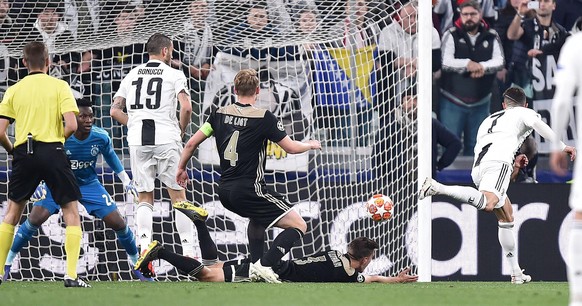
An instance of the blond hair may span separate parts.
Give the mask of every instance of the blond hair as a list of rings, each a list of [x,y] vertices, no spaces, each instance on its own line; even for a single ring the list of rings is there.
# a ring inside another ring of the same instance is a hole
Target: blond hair
[[[256,70],[252,69],[243,69],[237,73],[234,79],[234,87],[236,91],[237,95],[246,97],[255,95],[256,89],[259,85],[259,80],[258,75]]]

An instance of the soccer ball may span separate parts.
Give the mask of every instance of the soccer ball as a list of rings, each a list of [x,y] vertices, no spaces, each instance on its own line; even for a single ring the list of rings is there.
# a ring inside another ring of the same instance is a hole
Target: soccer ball
[[[366,202],[366,210],[373,220],[379,222],[388,220],[392,218],[393,212],[393,207],[394,205],[392,200],[387,196],[380,194],[376,194]]]

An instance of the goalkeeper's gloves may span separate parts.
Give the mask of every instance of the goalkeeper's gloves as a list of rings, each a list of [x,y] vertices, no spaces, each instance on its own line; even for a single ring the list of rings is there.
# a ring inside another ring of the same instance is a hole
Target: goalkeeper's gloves
[[[40,201],[45,199],[46,197],[47,192],[46,185],[44,182],[41,182],[37,187],[34,192],[30,198],[30,201],[35,202]]]
[[[125,192],[127,195],[131,195],[133,198],[134,203],[138,203],[139,199],[138,198],[138,194],[134,181],[130,179],[128,175],[125,171],[121,171],[118,175],[123,184]]]
[[[138,193],[133,180],[126,185],[124,185],[124,188],[127,195],[131,195],[133,198],[133,200],[136,204],[138,201]]]

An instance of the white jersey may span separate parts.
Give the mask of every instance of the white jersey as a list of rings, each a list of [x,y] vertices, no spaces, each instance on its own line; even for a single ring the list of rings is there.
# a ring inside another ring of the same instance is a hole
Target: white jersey
[[[146,63],[132,69],[122,81],[115,97],[122,97],[126,99],[126,105],[128,116],[128,130],[127,141],[130,146],[140,145],[157,145],[181,142],[181,131],[177,116],[178,94],[182,91],[189,95],[187,80],[183,72],[175,69],[158,60],[151,60]]]
[[[571,36],[562,47],[558,63],[558,69],[555,77],[556,85],[556,89],[552,106],[552,111],[551,116],[553,129],[557,132],[565,131],[574,100],[574,94],[577,94],[575,114],[577,121],[577,143],[580,144],[579,138],[582,133],[582,124],[579,123],[582,118],[582,59],[579,53],[582,47],[582,33],[578,33]],[[574,174],[574,182],[571,189],[571,194],[569,200],[571,208],[578,212],[582,212],[582,179],[579,178],[582,173],[582,163],[579,157],[575,159]],[[553,149],[559,149],[555,144]],[[574,121],[574,118],[569,119]]]
[[[541,116],[533,110],[525,107],[512,107],[495,113],[487,117],[480,125],[477,135],[476,144],[474,149],[475,157],[474,165],[478,165],[483,162],[488,161],[499,161],[512,164],[514,159],[515,154],[525,139],[533,130],[536,123],[546,124],[541,121]]]

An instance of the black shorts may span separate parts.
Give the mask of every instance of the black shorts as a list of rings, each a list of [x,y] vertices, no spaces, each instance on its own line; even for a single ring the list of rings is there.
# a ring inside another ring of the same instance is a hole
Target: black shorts
[[[219,185],[217,189],[217,193],[222,204],[225,208],[241,216],[255,221],[267,228],[271,227],[289,211],[292,207],[286,197],[268,188],[263,184],[257,185],[251,184],[238,184],[234,185],[230,184],[227,187]]]
[[[77,200],[81,198],[80,190],[75,177],[71,169],[69,160],[65,153],[64,148],[62,143],[52,143],[34,142],[34,153],[31,155],[27,154],[26,144],[20,145],[15,148],[13,153],[12,170],[9,180],[8,193],[8,198],[13,201],[18,202],[29,199],[42,179],[44,180],[52,195],[56,203],[60,205]]]

